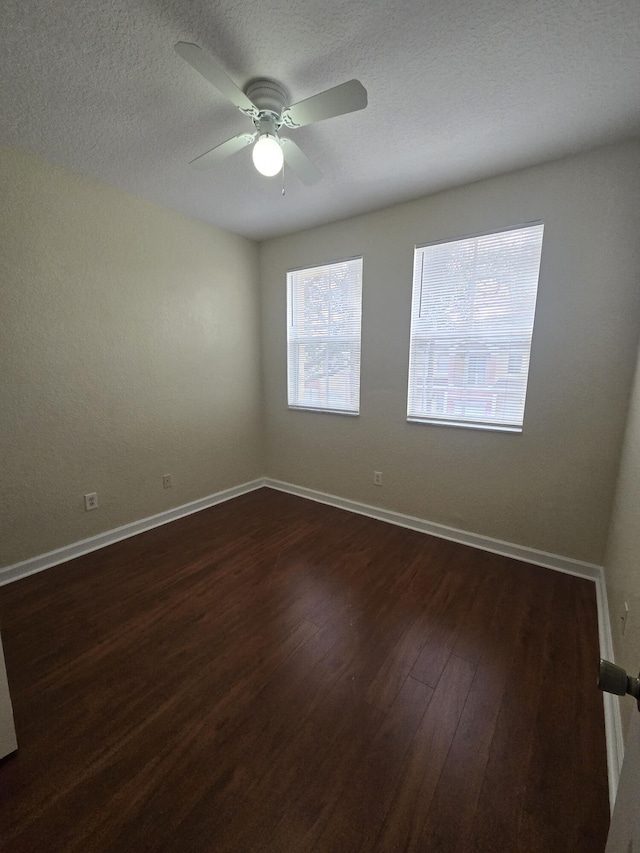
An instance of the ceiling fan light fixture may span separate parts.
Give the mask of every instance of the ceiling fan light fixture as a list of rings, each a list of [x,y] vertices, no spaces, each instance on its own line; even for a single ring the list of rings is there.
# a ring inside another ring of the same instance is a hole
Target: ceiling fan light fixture
[[[176,53],[242,112],[253,124],[252,132],[240,133],[192,160],[190,166],[200,170],[206,170],[253,143],[253,162],[258,172],[267,177],[275,176],[281,171],[285,160],[288,167],[307,187],[317,183],[323,175],[288,134],[281,141],[277,133],[283,125],[287,128],[294,129],[364,109],[367,105],[367,91],[361,83],[354,79],[338,85],[291,105],[286,89],[279,82],[266,78],[254,78],[243,91],[230,78],[214,58],[196,44],[179,41],[175,46]]]
[[[283,152],[277,136],[267,133],[260,135],[253,148],[252,155],[253,162],[258,172],[267,177],[271,177],[276,175],[282,170],[284,159]]]

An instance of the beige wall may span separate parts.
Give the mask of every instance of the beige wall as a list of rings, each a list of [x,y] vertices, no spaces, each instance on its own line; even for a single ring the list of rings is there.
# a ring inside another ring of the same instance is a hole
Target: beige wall
[[[626,668],[629,673],[637,677],[640,667],[640,362],[639,358],[630,406],[605,562],[605,572],[616,663]],[[629,696],[620,701],[625,733],[636,704]],[[623,636],[621,619],[626,601],[630,607]]]
[[[9,149],[0,149],[0,431],[3,473],[0,482],[0,567],[187,502],[263,474],[481,534],[583,560],[602,562],[640,325],[639,232],[640,144],[629,142],[265,243],[260,247],[263,347],[260,351],[257,245]],[[413,244],[536,220],[546,222],[539,298],[524,433],[514,435],[410,424],[405,419]],[[364,297],[361,414],[356,418],[287,410],[286,403],[285,273],[288,268],[364,254]],[[97,490],[100,509],[86,514],[81,495]],[[384,487],[372,486],[373,469],[383,471]],[[161,475],[172,474],[173,489],[162,490]]]
[[[640,325],[640,303],[638,237],[640,230],[640,144],[636,141],[603,149],[261,244],[262,323],[267,440],[267,474],[271,477],[504,540],[587,561],[602,562]],[[518,435],[406,423],[406,398],[413,250],[415,244],[538,220],[546,223],[524,432]],[[360,255],[364,256],[361,410],[359,418],[288,410],[286,396],[286,270],[292,268]],[[373,469],[383,471],[384,486],[373,486]]]
[[[2,454],[0,481],[0,567],[184,503],[262,475],[264,467],[260,374],[257,247],[254,243],[132,197],[13,150],[0,148],[0,443]],[[99,510],[84,511],[83,493],[97,491]],[[172,474],[173,489],[163,491],[161,476]]]

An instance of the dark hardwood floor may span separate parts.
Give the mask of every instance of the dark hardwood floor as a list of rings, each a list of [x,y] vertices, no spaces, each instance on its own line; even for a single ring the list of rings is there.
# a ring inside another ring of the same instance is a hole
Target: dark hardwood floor
[[[591,582],[478,551],[264,488],[0,589],[0,619],[20,749],[0,764],[0,848],[6,853],[21,851],[294,851],[490,851],[532,853],[604,850],[609,818],[602,699],[594,684],[599,656],[594,586]]]

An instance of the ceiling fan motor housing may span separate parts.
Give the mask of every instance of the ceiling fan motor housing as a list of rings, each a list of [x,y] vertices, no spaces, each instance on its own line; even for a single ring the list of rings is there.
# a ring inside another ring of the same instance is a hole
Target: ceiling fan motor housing
[[[281,118],[283,110],[287,108],[288,104],[288,93],[282,86],[274,81],[266,79],[258,79],[248,84],[245,90],[245,94],[255,105],[258,109],[260,114],[258,118],[261,119],[271,116],[280,124],[282,123]]]

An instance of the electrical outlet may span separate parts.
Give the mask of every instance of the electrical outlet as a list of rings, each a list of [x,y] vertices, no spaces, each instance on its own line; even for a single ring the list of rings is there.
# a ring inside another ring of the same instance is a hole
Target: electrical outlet
[[[166,474],[162,478],[163,488],[166,489],[171,488],[172,484],[171,479],[171,475]]]
[[[374,471],[374,476],[373,481],[375,485],[382,486],[382,472],[378,471]]]
[[[625,600],[623,607],[623,612],[620,617],[621,621],[621,635],[624,636],[627,622],[629,614],[629,605]]]
[[[97,493],[89,493],[84,495],[85,506],[85,510],[88,511],[94,510],[98,508],[98,502]]]

